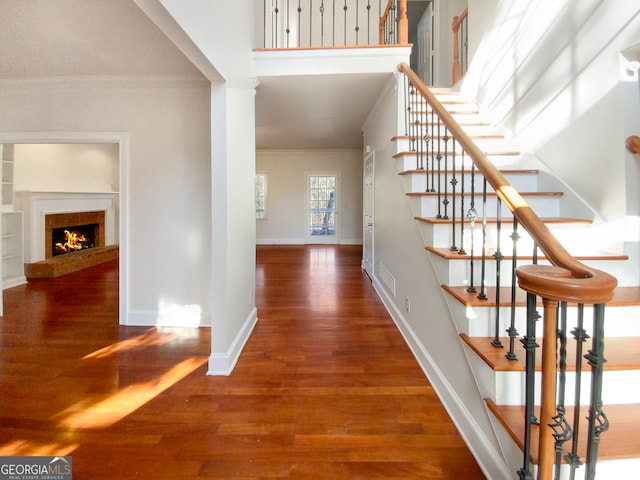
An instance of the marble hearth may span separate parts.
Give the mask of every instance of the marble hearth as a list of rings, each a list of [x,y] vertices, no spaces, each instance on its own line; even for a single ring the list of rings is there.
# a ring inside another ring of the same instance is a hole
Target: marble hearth
[[[100,244],[106,246],[117,244],[117,237],[116,226],[118,193],[112,192],[97,193],[20,191],[15,193],[17,209],[23,211],[24,217],[24,262],[28,264],[42,261],[51,256],[51,218],[62,218],[66,215],[77,218],[85,217],[86,215],[104,217],[104,225],[100,233]]]

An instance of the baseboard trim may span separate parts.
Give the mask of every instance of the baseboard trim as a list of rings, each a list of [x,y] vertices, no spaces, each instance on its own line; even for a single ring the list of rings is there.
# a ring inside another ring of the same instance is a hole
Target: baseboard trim
[[[231,374],[246,343],[257,322],[257,308],[254,307],[245,321],[242,327],[231,344],[226,352],[216,353],[212,352],[209,358],[209,365],[207,375],[218,376],[227,376]]]

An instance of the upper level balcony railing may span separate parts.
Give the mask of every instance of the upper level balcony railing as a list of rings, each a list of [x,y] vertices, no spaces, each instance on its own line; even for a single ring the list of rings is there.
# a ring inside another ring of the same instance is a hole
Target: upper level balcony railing
[[[373,46],[388,44],[408,44],[407,0],[264,0],[263,41],[263,48],[271,49]]]

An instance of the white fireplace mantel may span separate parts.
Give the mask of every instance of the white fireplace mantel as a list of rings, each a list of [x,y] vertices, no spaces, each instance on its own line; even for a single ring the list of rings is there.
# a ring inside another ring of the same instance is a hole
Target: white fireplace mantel
[[[51,214],[70,213],[94,211],[105,211],[105,245],[112,245],[116,243],[117,200],[119,195],[117,192],[53,192],[31,191],[15,191],[17,210],[21,210],[24,215],[24,263],[32,263],[45,260],[45,216]]]

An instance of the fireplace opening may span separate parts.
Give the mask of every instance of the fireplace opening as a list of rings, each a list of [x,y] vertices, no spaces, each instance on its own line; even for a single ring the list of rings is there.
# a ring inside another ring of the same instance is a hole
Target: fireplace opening
[[[68,226],[51,229],[52,241],[52,256],[61,255],[76,252],[90,248],[96,247],[96,231],[98,228],[98,224],[87,224],[85,225]]]

